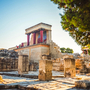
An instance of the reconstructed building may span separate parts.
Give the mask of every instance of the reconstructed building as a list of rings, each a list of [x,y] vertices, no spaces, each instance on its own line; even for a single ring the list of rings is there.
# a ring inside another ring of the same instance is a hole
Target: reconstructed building
[[[29,57],[29,61],[40,62],[38,61],[42,59],[42,55],[48,55],[52,58],[61,58],[62,56],[60,52],[60,47],[55,44],[52,40],[51,35],[52,30],[51,29],[52,26],[48,24],[42,23],[40,23],[36,25],[28,28],[24,31],[26,31],[25,33],[27,36],[27,45],[25,45],[22,43],[20,47],[18,45],[16,49],[13,49],[19,53],[26,55],[30,56]]]

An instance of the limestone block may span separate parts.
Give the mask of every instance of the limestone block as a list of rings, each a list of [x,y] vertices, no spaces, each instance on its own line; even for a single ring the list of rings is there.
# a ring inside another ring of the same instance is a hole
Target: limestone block
[[[64,71],[64,64],[61,63],[60,66],[60,71]]]
[[[55,71],[60,71],[60,67],[52,67],[52,70]]]
[[[58,58],[57,57],[56,62],[60,62],[60,60],[62,59]]]
[[[54,62],[56,62],[56,60],[52,60],[52,64]]]
[[[53,62],[53,66],[55,66],[60,67],[60,63],[55,62],[54,64]]]
[[[63,59],[68,58],[73,58],[73,55],[65,55],[64,54]]]
[[[28,69],[29,65],[28,60],[28,55],[19,55],[18,64],[18,73],[20,74],[24,74],[28,73]]]
[[[39,80],[43,80],[44,81],[53,79],[52,78],[52,61],[50,60],[40,60],[39,63],[39,77],[38,75]]]
[[[75,77],[76,75],[75,60],[76,59],[69,58],[65,58],[64,61],[64,76],[67,77]]]
[[[90,68],[87,68],[87,73],[90,73]]]
[[[79,74],[80,72],[80,70],[76,70],[76,73]]]

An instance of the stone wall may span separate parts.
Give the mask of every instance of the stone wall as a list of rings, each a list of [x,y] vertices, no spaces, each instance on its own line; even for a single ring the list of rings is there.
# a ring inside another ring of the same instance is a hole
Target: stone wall
[[[29,61],[31,62],[35,62],[39,63],[39,59],[40,61],[42,59],[42,55],[45,54],[45,55],[49,55],[49,45],[43,44],[36,44],[38,45],[33,45],[26,47],[16,49],[15,51],[23,55],[28,55],[29,57]]]
[[[0,59],[0,71],[13,71],[18,70],[18,59],[6,58],[8,59],[4,58],[2,59],[1,57]]]
[[[50,50],[51,58],[55,58],[54,59],[58,58],[62,58],[63,57],[60,51],[60,47],[55,43],[51,40],[50,43]]]
[[[46,47],[42,46],[40,47],[32,48],[31,50],[30,61],[38,62],[40,62],[38,61],[42,59],[42,55],[45,55],[43,54],[48,55],[49,55],[49,47]]]
[[[60,58],[56,58],[58,59],[52,60],[52,66],[53,64],[52,69],[52,70],[57,71],[64,71],[64,60]]]

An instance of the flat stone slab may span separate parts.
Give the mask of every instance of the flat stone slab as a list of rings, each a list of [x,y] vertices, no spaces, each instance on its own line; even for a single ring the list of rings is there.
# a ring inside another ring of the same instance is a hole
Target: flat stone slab
[[[78,88],[79,87],[75,87],[75,82],[80,80],[76,78],[81,78],[83,80],[89,80],[90,78],[90,76],[82,75],[76,75],[78,76],[74,78],[70,78],[60,77],[63,76],[63,73],[59,72],[51,71],[53,72],[53,76],[54,76],[51,81],[39,81],[38,79],[30,78],[20,77],[14,76],[2,75],[3,81],[5,82],[2,82],[4,83],[0,82],[0,90],[88,90],[84,88],[84,89],[80,87]],[[38,72],[31,72],[28,74],[23,74],[26,75],[38,75]],[[17,73],[15,72],[1,72],[3,73],[12,74],[12,75]],[[61,76],[56,76],[59,75]],[[1,89],[2,88],[4,89]],[[7,88],[9,89],[6,89]]]
[[[21,77],[15,77],[11,76],[13,77],[4,75],[2,76],[3,78],[3,82],[4,80],[3,84],[1,83],[0,85],[0,90],[1,90],[1,88],[4,89],[9,90],[7,89],[12,89],[13,90],[15,87],[17,90],[21,89],[19,90],[63,90],[71,88],[75,86],[74,84],[70,83],[72,80],[73,82],[73,79],[61,78],[52,79],[51,81],[40,81],[37,79],[33,79]],[[64,82],[67,81],[68,81],[68,82]]]
[[[19,71],[6,72],[0,72],[0,75],[5,75],[9,76],[22,77],[29,78],[38,79],[39,70],[38,72],[38,70],[36,71],[29,71],[28,74],[19,75],[18,72]],[[52,77],[54,78],[61,77],[65,77],[63,75],[65,74],[63,72],[53,71],[52,72]]]
[[[75,81],[75,87],[82,88],[90,88],[90,81],[86,80],[81,80],[79,81]]]

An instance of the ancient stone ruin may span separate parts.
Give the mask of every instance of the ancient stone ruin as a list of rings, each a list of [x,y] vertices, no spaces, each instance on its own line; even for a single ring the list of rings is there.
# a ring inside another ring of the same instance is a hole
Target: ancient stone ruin
[[[67,77],[75,77],[76,75],[75,60],[76,59],[69,58],[65,58],[64,61],[64,76]]]
[[[22,75],[23,74],[27,74],[29,70],[27,69],[29,68],[28,55],[19,55],[18,64],[18,74]]]
[[[39,80],[48,81],[48,80],[52,80],[52,62],[53,61],[49,60],[45,59],[47,60],[40,60],[39,63],[39,77],[38,75]]]
[[[82,79],[82,77],[80,77],[81,74],[89,76],[90,74],[90,56],[88,55],[82,56],[78,54],[72,54],[72,55],[65,53],[62,54],[60,51],[60,47],[54,42],[53,41],[51,36],[52,32],[51,28],[52,26],[48,24],[42,23],[40,23],[36,25],[25,29],[25,33],[27,36],[27,42],[21,43],[21,44],[11,48],[10,47],[7,51],[6,49],[0,50],[0,71],[18,71],[18,74],[10,74],[9,72],[8,76],[9,75],[20,77],[31,78],[36,79],[38,80],[33,80],[29,81],[25,80],[24,84],[20,83],[21,86],[21,84],[25,86],[20,87],[17,83],[17,80],[15,81],[12,80],[11,83],[15,82],[17,84],[15,85],[13,86],[18,89],[19,87],[19,89],[23,88],[23,90],[39,90],[35,87],[37,86],[41,86],[42,88],[42,83],[47,86],[47,82],[50,83],[48,86],[51,85],[49,88],[48,90],[51,90],[50,87],[53,86],[57,88],[53,89],[54,90],[58,90],[57,86],[60,88],[62,88],[60,85],[67,83],[70,84],[69,86],[65,85],[64,86],[70,87],[70,85],[74,85],[70,88],[74,87],[81,88],[90,88],[90,81],[86,78]],[[3,77],[0,77],[2,81],[5,85],[3,87],[5,90],[6,81],[4,82],[2,78]],[[8,75],[6,74],[8,73],[1,72],[0,74],[4,75]],[[34,75],[30,74],[31,72],[36,73],[34,72],[39,72]],[[56,77],[56,76],[60,79],[55,79]],[[55,74],[59,73],[58,76],[56,75]],[[55,85],[52,83],[55,82]],[[54,71],[54,76],[53,74]],[[62,75],[60,74],[63,73]],[[30,83],[30,87],[29,85]],[[65,89],[61,89],[63,90]],[[29,83],[26,83],[27,82]],[[8,85],[7,86],[8,88]],[[33,88],[34,87],[36,88]]]

